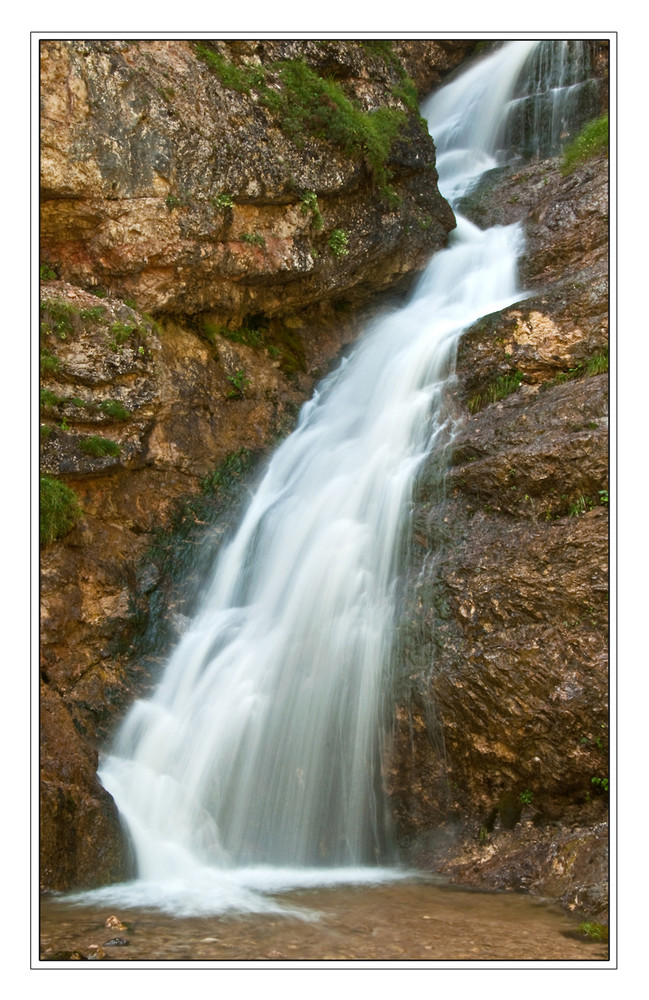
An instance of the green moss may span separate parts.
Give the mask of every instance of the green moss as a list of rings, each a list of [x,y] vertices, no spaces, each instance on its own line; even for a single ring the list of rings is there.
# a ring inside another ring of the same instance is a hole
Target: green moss
[[[42,475],[40,479],[40,544],[45,546],[66,535],[75,525],[83,514],[76,492],[61,481],[50,476]]]
[[[265,70],[260,66],[238,66],[227,59],[217,50],[202,42],[194,42],[194,49],[199,59],[205,63],[225,87],[243,93],[249,93],[253,87],[258,87],[263,85],[265,81]]]
[[[609,127],[608,114],[605,114],[587,124],[569,145],[565,149],[561,169],[564,175],[570,174],[581,164],[601,153],[608,153],[609,137]]]
[[[79,440],[79,447],[84,453],[94,457],[101,457],[110,456],[115,457],[119,455],[121,450],[117,442],[102,437],[98,435],[93,435]]]
[[[392,146],[409,117],[402,108],[384,107],[365,112],[349,99],[335,80],[322,77],[302,60],[279,61],[268,68],[268,73],[260,66],[238,65],[230,61],[207,42],[194,42],[195,53],[215,74],[225,87],[247,94],[256,89],[261,102],[277,120],[280,127],[297,145],[302,145],[305,134],[328,141],[347,155],[365,161],[373,176],[382,195],[393,201],[396,197],[389,184],[390,173],[386,165]],[[407,76],[393,51],[391,41],[372,40],[364,44],[396,69],[401,79],[392,92],[413,112],[417,111],[417,93],[413,82]],[[272,87],[267,81],[272,73]]]
[[[300,145],[305,134],[328,141],[350,157],[365,160],[382,194],[394,197],[389,185],[390,173],[385,165],[394,141],[408,119],[403,109],[384,107],[368,112],[361,111],[347,97],[337,82],[320,76],[299,59],[278,64],[276,68],[279,89],[266,88],[262,97],[263,102],[278,119],[284,132]]]

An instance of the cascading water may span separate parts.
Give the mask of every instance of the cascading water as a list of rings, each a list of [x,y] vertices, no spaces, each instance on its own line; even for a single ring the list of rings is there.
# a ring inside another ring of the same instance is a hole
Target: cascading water
[[[134,845],[139,879],[133,884],[102,889],[106,900],[163,907],[182,913],[240,909],[259,910],[277,908],[263,893],[295,885],[394,877],[396,872],[375,867],[394,860],[389,816],[381,786],[383,717],[388,703],[399,561],[414,477],[423,458],[445,432],[441,403],[459,335],[475,320],[522,297],[516,285],[516,260],[522,244],[519,226],[499,227],[483,232],[460,217],[448,249],[435,256],[408,305],[375,321],[351,356],[323,384],[303,410],[296,431],[278,448],[233,540],[220,555],[198,615],[173,654],[154,697],[134,704],[99,775],[117,803]],[[440,92],[423,108],[439,150],[440,189],[450,198],[457,199],[484,170],[495,164],[512,94],[538,42],[507,43]]]

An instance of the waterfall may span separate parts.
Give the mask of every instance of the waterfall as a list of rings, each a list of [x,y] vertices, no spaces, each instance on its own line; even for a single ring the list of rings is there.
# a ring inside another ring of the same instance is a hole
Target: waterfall
[[[285,886],[394,877],[395,847],[382,781],[398,579],[414,478],[423,459],[448,430],[442,404],[459,336],[472,322],[521,298],[515,270],[523,239],[519,225],[482,231],[460,217],[447,249],[434,256],[408,303],[376,319],[348,359],[322,383],[301,414],[296,431],[276,451],[231,543],[220,553],[194,621],[178,645],[152,698],[134,704],[100,770],[100,779],[116,801],[134,847],[139,878],[129,886],[102,889],[106,899],[164,907],[180,913],[273,908],[265,893]],[[422,109],[439,149],[440,190],[453,201],[485,170],[495,165],[521,72],[538,48],[537,42],[511,42],[489,54],[432,98]]]

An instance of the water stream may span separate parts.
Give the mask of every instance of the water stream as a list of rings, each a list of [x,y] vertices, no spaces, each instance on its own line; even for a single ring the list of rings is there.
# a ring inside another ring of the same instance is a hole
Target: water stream
[[[171,657],[155,695],[133,706],[100,770],[101,781],[115,799],[135,850],[138,876],[134,882],[96,891],[92,898],[107,905],[157,907],[175,915],[292,910],[290,902],[276,895],[294,888],[402,879],[381,774],[389,702],[398,583],[414,478],[423,459],[450,431],[442,403],[459,336],[475,320],[523,297],[515,278],[523,234],[518,225],[482,231],[460,216],[447,248],[432,259],[408,304],[375,320],[350,356],[320,387],[301,413],[297,430],[278,448],[233,540],[218,557],[198,614]],[[539,42],[510,42],[477,63],[427,102],[422,110],[437,144],[441,192],[454,203],[484,171],[499,163],[517,95],[525,66],[539,67]]]

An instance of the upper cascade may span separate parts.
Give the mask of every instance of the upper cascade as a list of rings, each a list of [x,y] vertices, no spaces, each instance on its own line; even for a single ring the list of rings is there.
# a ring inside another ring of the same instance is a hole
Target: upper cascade
[[[532,52],[518,83],[507,111],[503,141],[504,155],[518,154],[525,158],[555,156],[568,139],[587,121],[597,115],[599,103],[600,81],[594,76],[589,43],[583,40],[541,41]]]
[[[530,41],[508,42],[495,52],[481,58],[450,85],[433,94],[421,108],[437,146],[437,163],[441,190],[452,203],[466,193],[485,171],[516,159],[556,155],[570,136],[598,112],[600,83],[593,75],[590,45],[587,41]]]

